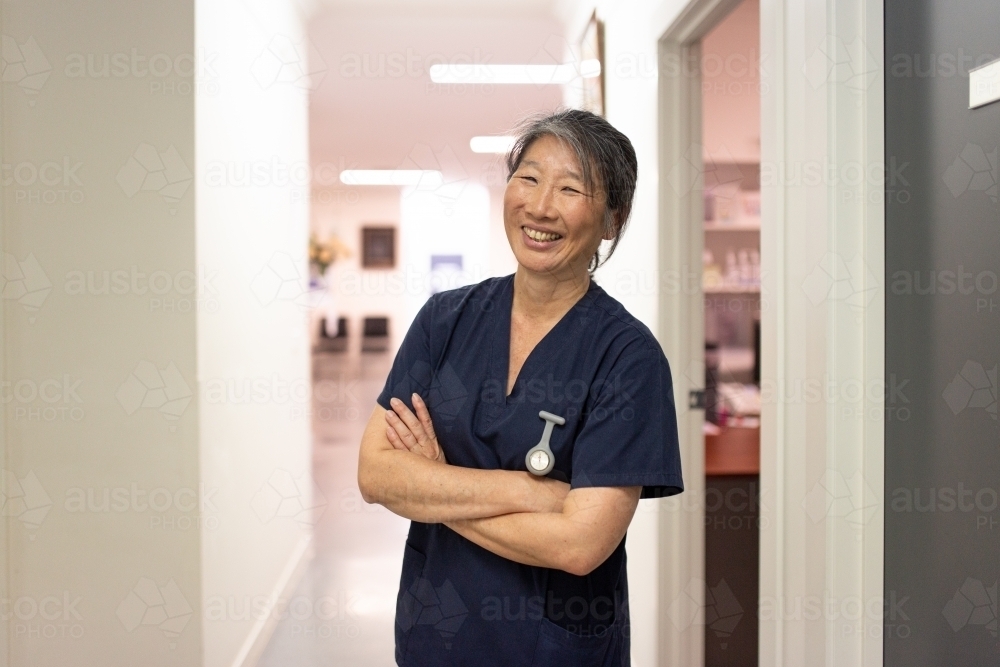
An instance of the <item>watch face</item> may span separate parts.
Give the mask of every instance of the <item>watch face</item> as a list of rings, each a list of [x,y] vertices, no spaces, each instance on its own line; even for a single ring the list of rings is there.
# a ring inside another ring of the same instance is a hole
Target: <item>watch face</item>
[[[549,464],[549,457],[547,453],[543,451],[535,451],[530,458],[530,463],[535,470],[544,470]]]

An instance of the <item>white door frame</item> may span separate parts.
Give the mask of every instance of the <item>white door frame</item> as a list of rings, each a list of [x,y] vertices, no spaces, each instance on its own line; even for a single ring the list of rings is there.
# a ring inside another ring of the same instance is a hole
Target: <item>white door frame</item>
[[[887,418],[884,369],[884,215],[883,0],[761,0],[762,168],[762,381],[760,611],[760,646],[761,666],[871,667],[882,664],[884,469],[883,418]],[[702,379],[692,361],[702,357],[702,296],[679,290],[661,293],[658,322],[665,351],[672,360],[686,487],[683,501],[664,504],[660,516],[659,665],[703,665],[703,623],[686,621],[677,601],[701,602],[704,568],[704,456],[700,412],[687,410],[687,390],[700,387]],[[659,43],[659,270],[675,277],[701,271],[701,151],[689,148],[700,141],[700,88],[695,79],[669,67],[697,54],[697,40],[736,4],[737,0],[690,0],[678,14],[676,0],[660,2],[661,15],[671,15]],[[809,165],[819,168],[819,183],[793,178]],[[819,601],[819,617],[796,615],[795,610]],[[794,390],[806,383],[819,383],[819,398]]]
[[[676,500],[666,502],[659,515],[661,548],[658,661],[660,665],[696,666],[704,664],[704,573],[705,555],[704,506],[705,488],[703,410],[688,407],[689,391],[704,389],[704,305],[701,283],[703,236],[703,205],[700,40],[742,0],[693,0],[679,13],[658,41],[659,217],[659,261],[663,275],[674,277],[679,289],[661,291],[658,326],[667,356],[672,360],[685,493]]]

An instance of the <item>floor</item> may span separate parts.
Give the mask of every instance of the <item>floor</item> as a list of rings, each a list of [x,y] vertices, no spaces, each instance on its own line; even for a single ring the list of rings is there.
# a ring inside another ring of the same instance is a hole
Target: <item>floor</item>
[[[357,354],[317,354],[313,361],[314,389],[313,409],[315,482],[328,503],[314,530],[314,555],[290,600],[304,599],[312,602],[313,614],[295,614],[296,603],[289,606],[290,613],[278,625],[257,667],[392,667],[394,663],[394,613],[404,542],[410,521],[394,515],[381,506],[364,504],[356,483],[358,447],[365,426],[391,365],[392,356],[389,352]]]

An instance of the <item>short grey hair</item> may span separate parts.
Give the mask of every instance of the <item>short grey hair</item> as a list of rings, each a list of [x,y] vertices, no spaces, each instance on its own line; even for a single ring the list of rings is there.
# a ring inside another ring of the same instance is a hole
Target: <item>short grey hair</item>
[[[516,139],[506,156],[507,182],[519,167],[526,151],[541,136],[553,136],[565,142],[575,153],[581,165],[585,184],[591,191],[602,190],[606,196],[604,219],[604,235],[613,234],[611,245],[606,256],[602,258],[599,249],[591,259],[588,270],[591,274],[611,257],[623,234],[631,213],[637,179],[637,158],[630,140],[602,117],[591,112],[577,109],[570,109],[530,117],[522,122],[515,132]]]

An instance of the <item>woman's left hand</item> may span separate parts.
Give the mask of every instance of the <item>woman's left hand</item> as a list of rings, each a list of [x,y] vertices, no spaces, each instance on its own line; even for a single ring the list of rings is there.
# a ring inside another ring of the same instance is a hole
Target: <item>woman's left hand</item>
[[[416,416],[399,398],[390,398],[391,409],[385,412],[387,427],[386,434],[391,444],[397,449],[410,451],[422,455],[431,460],[447,463],[444,453],[436,437],[429,411],[420,396],[414,392],[411,399],[417,412]]]

